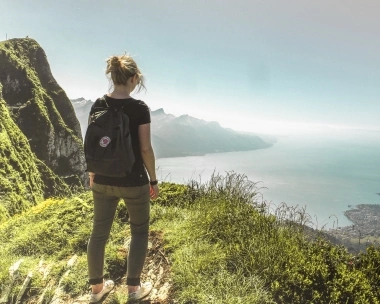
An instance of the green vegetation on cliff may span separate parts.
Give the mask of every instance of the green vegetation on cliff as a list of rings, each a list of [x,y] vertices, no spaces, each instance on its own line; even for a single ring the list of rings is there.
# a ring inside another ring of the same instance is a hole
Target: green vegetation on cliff
[[[13,39],[0,42],[0,84],[2,84],[2,98],[10,113],[11,118],[26,137],[32,151],[40,161],[46,165],[50,171],[48,175],[42,174],[41,177],[46,184],[51,184],[52,179],[58,184],[58,188],[64,188],[68,185],[83,186],[85,179],[85,165],[82,144],[80,126],[72,106],[65,93],[53,77],[44,51],[35,40],[26,38],[24,39]],[[50,188],[49,193],[54,192]]]
[[[12,119],[1,93],[2,87],[0,83],[0,186],[0,223],[10,216],[26,210],[42,200],[45,195],[55,195],[58,193],[68,193],[68,187],[43,164],[39,161],[31,150],[28,140]],[[43,178],[41,175],[41,168],[45,168]],[[45,188],[49,185],[48,189]]]
[[[163,273],[170,277],[165,284],[171,286],[169,298],[160,303],[191,303],[294,303],[350,303],[380,303],[378,286],[379,248],[371,247],[364,253],[354,257],[344,247],[333,245],[321,237],[307,235],[302,224],[304,218],[302,212],[287,215],[287,210],[282,210],[280,218],[270,214],[255,185],[236,173],[223,177],[214,175],[208,185],[192,182],[188,185],[179,185],[168,183],[161,184],[162,194],[152,205],[149,261],[155,249],[158,256],[162,255],[166,264],[164,271],[153,262],[147,262],[143,278],[157,278]],[[10,303],[14,303],[21,286],[29,271],[33,271],[33,278],[24,298],[25,303],[34,303],[43,296],[46,304],[56,295],[56,287],[60,285],[66,304],[74,299],[80,303],[80,297],[88,293],[86,255],[86,245],[91,230],[92,204],[91,193],[87,192],[65,199],[50,199],[0,224],[0,242],[5,245],[0,248],[0,293],[4,296],[9,285],[9,267],[22,258],[20,271],[9,297]],[[128,217],[125,206],[121,201],[107,248],[105,275],[116,280],[117,288],[104,303],[124,303],[125,295],[124,281],[129,233],[127,226]],[[76,261],[67,274],[67,261],[75,255]]]
[[[34,39],[14,39],[0,42],[0,186],[0,223],[11,216],[26,210],[47,197],[69,195],[71,186],[82,186],[85,175],[81,136],[79,125],[70,102],[51,74],[49,65],[43,50]]]

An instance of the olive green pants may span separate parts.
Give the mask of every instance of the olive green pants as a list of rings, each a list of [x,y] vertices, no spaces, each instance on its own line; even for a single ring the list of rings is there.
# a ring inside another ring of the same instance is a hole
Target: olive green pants
[[[105,248],[109,236],[119,200],[124,199],[128,211],[131,233],[131,240],[127,262],[127,285],[135,286],[140,284],[140,277],[145,260],[147,250],[148,242],[150,207],[150,203],[149,184],[138,187],[121,187],[102,185],[94,183],[92,188],[94,203],[94,211],[93,228],[87,248],[87,253],[89,277],[89,283],[93,285],[103,282],[103,275]]]

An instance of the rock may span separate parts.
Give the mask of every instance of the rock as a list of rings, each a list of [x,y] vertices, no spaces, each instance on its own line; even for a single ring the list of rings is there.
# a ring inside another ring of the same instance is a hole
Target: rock
[[[13,120],[27,138],[31,149],[40,160],[56,175],[71,186],[83,186],[88,183],[85,173],[85,162],[81,130],[72,105],[66,94],[53,77],[45,52],[34,39],[25,38],[7,40],[7,48],[0,44],[0,64],[1,68],[0,75],[0,82],[3,87],[3,98],[11,112]],[[77,176],[77,178],[66,178],[71,176]]]

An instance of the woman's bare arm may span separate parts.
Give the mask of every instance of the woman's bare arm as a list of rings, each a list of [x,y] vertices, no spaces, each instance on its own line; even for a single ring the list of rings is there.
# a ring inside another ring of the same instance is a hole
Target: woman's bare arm
[[[138,134],[139,134],[140,148],[142,158],[150,179],[150,181],[157,181],[155,166],[155,157],[153,149],[151,143],[151,134],[150,129],[151,123],[147,124],[139,125]],[[154,199],[158,196],[159,192],[158,184],[151,187],[151,198]]]

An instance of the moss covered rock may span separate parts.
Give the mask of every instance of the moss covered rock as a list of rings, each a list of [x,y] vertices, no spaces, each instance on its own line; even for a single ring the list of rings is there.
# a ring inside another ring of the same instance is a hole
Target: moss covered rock
[[[36,164],[36,158],[30,148],[29,142],[14,122],[11,117],[5,102],[2,98],[1,93],[2,87],[0,83],[0,186],[0,221],[5,219],[11,215],[22,211],[35,204],[43,198],[43,182]]]
[[[0,42],[0,207],[0,223],[14,214],[21,213],[45,198],[53,196],[67,195],[72,187],[83,187],[85,183],[85,162],[83,152],[80,127],[71,104],[65,93],[59,86],[53,77],[43,49],[33,39],[13,39],[6,41]]]
[[[70,186],[82,186],[85,182],[85,161],[83,152],[80,126],[70,101],[52,75],[44,50],[32,39],[27,38],[23,39],[13,39],[0,42],[0,82],[3,87],[3,100],[10,112],[11,117],[28,140],[31,149],[38,159],[44,163],[53,173],[61,178]]]

